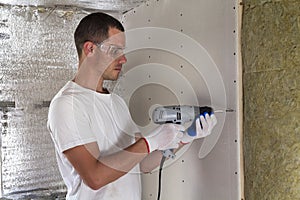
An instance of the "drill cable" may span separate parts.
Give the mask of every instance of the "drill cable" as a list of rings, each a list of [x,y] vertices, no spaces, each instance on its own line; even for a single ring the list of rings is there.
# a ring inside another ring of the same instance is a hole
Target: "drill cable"
[[[165,155],[164,157],[163,155],[160,163],[159,172],[159,178],[158,187],[158,191],[157,200],[160,200],[161,190],[161,186],[162,182],[161,184],[162,175],[162,171],[164,163],[166,159]]]

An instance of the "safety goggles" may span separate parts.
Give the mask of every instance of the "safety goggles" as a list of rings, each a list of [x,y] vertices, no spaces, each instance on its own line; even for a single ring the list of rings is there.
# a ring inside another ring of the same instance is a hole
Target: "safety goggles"
[[[100,50],[101,51],[106,54],[113,58],[116,58],[124,54],[124,51],[125,47],[122,47],[115,45],[102,42],[103,43],[96,44],[96,45]]]

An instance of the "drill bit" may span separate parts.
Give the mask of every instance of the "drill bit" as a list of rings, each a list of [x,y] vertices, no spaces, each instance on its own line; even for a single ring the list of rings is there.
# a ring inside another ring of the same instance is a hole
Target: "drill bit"
[[[231,112],[235,112],[235,110],[231,109],[227,109],[223,110],[219,109],[221,110],[215,110],[214,113],[218,113]]]

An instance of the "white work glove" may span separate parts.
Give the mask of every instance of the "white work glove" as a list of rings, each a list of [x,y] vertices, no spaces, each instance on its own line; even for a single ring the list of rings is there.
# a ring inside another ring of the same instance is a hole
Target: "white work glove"
[[[203,138],[211,134],[212,130],[215,126],[217,124],[217,120],[215,115],[213,114],[209,115],[208,113],[205,113],[205,116],[201,115],[199,116],[201,117],[196,118],[195,123],[194,125],[194,122],[191,126],[183,136],[181,142],[185,144],[188,143],[189,143],[196,139]],[[193,128],[196,127],[196,130]],[[194,132],[196,133],[193,133]]]
[[[185,128],[181,125],[173,124],[163,124],[154,129],[150,135],[145,137],[144,138],[147,144],[148,149],[148,153],[151,153],[152,151],[159,150],[164,150],[178,148],[179,144],[182,139]]]

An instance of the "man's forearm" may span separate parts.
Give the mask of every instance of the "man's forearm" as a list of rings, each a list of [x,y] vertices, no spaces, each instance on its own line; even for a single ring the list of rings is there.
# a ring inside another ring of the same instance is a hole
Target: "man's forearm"
[[[144,139],[140,139],[135,143],[125,149],[111,155],[105,156],[102,157],[99,151],[97,143],[92,143],[75,147],[64,152],[65,155],[70,162],[83,180],[89,187],[95,190],[99,189],[104,186],[116,180],[127,173],[135,166],[145,158],[148,154],[147,145]]]
[[[147,146],[144,140],[145,139],[139,139],[133,144],[123,150],[120,151],[110,155],[102,157],[100,155],[99,162],[117,171],[126,173],[130,171],[133,167],[139,163],[148,155]]]
[[[162,158],[162,152],[160,151],[155,151],[153,152],[146,157],[144,159],[140,164],[140,166],[141,172],[145,173],[149,173],[153,171],[154,169],[160,165],[160,162]]]

